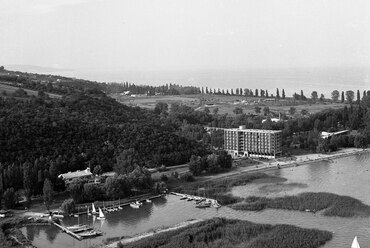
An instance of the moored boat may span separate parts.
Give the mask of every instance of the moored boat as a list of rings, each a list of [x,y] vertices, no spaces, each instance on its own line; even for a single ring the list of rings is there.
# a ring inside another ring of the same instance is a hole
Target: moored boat
[[[138,208],[142,205],[138,204],[136,203],[138,202],[132,202],[131,204],[130,202],[130,207],[134,208]]]
[[[105,218],[105,216],[101,209],[99,207],[99,217],[98,215],[97,219],[102,220],[106,219]]]
[[[180,200],[184,200],[188,198],[186,195],[183,195],[180,199]]]
[[[357,239],[357,237],[356,235],[352,243],[351,248],[360,248],[360,246]]]
[[[146,199],[147,204],[148,203],[149,203],[153,202],[149,199]]]
[[[88,231],[80,233],[79,236],[83,237],[81,238],[86,238],[98,236],[102,235],[102,232],[101,231],[91,230],[92,231]]]
[[[195,205],[197,206],[194,207],[199,208],[206,208],[211,207],[211,204],[213,204],[209,201],[203,201],[201,202]]]
[[[92,203],[92,209],[91,213],[94,215],[98,214],[98,212],[96,211],[94,203]]]

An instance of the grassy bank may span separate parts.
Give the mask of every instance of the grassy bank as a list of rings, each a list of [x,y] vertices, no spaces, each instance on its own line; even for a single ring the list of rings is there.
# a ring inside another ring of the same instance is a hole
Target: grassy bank
[[[257,224],[246,221],[236,220],[231,220],[219,218],[216,218],[204,221],[179,229],[157,234],[151,237],[146,238],[130,243],[123,245],[118,243],[117,247],[195,247],[248,247],[259,248],[266,247],[283,248],[287,247],[294,248],[315,248],[324,244],[332,238],[332,234],[330,232],[311,229],[304,229],[288,225],[279,225]]]
[[[238,197],[233,196],[229,193],[232,187],[246,184],[252,182],[253,180],[265,178],[271,178],[273,177],[263,173],[255,173],[253,174],[247,174],[213,180],[211,180],[204,182],[197,182],[185,184],[177,187],[172,190],[175,192],[206,197],[218,200],[222,205],[226,205],[231,204],[238,202],[243,199]]]
[[[314,212],[323,210],[323,215],[328,216],[350,217],[359,216],[370,216],[370,206],[367,205],[358,200],[348,196],[343,196],[330,193],[326,193],[322,192],[318,193],[313,193],[309,192],[307,193],[303,193],[296,196],[288,196],[275,198],[257,197],[248,197],[243,201],[232,206],[233,209],[240,210],[246,210],[255,211],[262,210],[267,208],[306,211],[312,211]]]

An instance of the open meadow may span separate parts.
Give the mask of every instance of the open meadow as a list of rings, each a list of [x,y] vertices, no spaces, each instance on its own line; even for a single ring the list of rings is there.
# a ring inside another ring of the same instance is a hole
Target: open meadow
[[[336,103],[329,101],[319,102],[313,103],[309,101],[296,101],[290,98],[277,100],[273,98],[262,98],[256,97],[234,96],[212,95],[207,94],[170,96],[166,95],[149,96],[141,95],[128,96],[115,94],[116,95],[112,95],[116,100],[126,105],[132,106],[136,106],[144,108],[153,109],[158,102],[163,102],[168,104],[169,106],[174,103],[183,104],[191,107],[197,110],[203,111],[207,107],[212,114],[217,107],[218,114],[222,114],[235,115],[234,111],[237,107],[242,109],[243,113],[250,114],[256,114],[255,108],[257,106],[261,108],[261,114],[263,114],[263,108],[268,107],[271,112],[278,114],[278,113],[289,114],[290,108],[294,107],[296,113],[301,113],[302,110],[306,110],[310,114],[316,113],[328,108],[336,109],[344,107],[346,105],[342,103]]]

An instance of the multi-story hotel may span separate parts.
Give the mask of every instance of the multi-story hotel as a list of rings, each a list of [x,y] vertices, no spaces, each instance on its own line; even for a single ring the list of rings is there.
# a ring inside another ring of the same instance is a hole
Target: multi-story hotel
[[[243,156],[254,157],[275,158],[277,155],[282,153],[281,147],[282,139],[282,130],[269,130],[249,129],[245,129],[245,126],[240,126],[239,128],[227,129],[224,130],[224,149],[234,156],[242,155]]]

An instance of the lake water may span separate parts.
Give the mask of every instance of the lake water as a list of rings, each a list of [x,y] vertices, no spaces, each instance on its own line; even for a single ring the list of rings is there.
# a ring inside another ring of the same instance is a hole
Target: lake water
[[[141,233],[160,227],[174,225],[190,219],[205,219],[215,217],[235,218],[259,223],[282,224],[290,224],[306,228],[315,228],[334,232],[334,238],[324,246],[325,248],[350,247],[353,237],[357,235],[360,245],[370,244],[370,218],[353,218],[325,217],[318,214],[294,211],[276,210],[267,210],[259,212],[236,211],[224,206],[218,210],[214,209],[196,209],[193,202],[181,201],[178,196],[169,195],[165,198],[154,199],[152,203],[146,203],[139,209],[133,209],[125,206],[123,210],[106,214],[107,219],[103,222],[95,220],[91,217],[83,216],[79,219],[72,217],[63,219],[64,224],[69,225],[80,223],[90,223],[104,232],[104,236],[93,239],[78,241],[54,227],[26,227],[21,230],[38,247],[88,247],[95,244],[100,244],[105,238],[121,236],[130,236]],[[370,184],[370,153],[366,153],[335,160],[331,162],[320,162],[306,165],[267,172],[270,174],[286,178],[284,182],[280,181],[272,182],[257,181],[246,186],[235,187],[232,192],[236,195],[245,196],[256,195],[273,197],[308,192],[330,192],[342,195],[348,195],[361,200],[366,204],[370,204],[369,188]]]
[[[320,94],[323,93],[326,98],[331,98],[331,93],[333,90],[344,91],[351,90],[355,91],[360,90],[362,98],[362,90],[369,90],[370,80],[370,68],[312,68],[270,69],[266,68],[262,69],[230,70],[186,70],[168,71],[150,70],[146,71],[132,70],[131,71],[103,69],[60,71],[51,74],[55,74],[103,82],[130,82],[135,84],[154,85],[175,84],[208,87],[214,89],[218,88],[223,89],[238,88],[261,89],[268,90],[269,94],[276,94],[276,88],[280,88],[280,95],[283,88],[285,89],[286,96],[292,96],[294,92],[299,94],[302,89],[306,97],[310,98],[311,92],[315,90]]]

